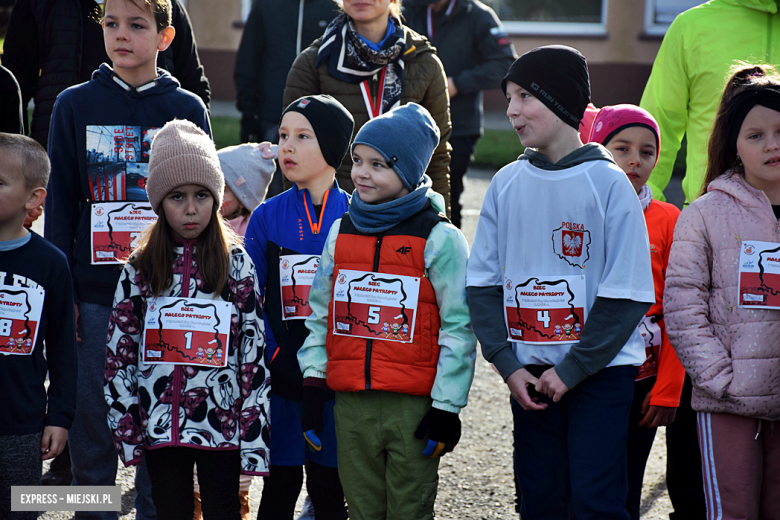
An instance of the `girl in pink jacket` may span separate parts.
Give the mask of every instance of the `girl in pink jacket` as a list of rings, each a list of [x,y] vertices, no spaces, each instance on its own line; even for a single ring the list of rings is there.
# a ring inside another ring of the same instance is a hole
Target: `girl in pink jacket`
[[[692,407],[698,412],[698,424],[708,518],[780,520],[780,306],[780,112],[780,74],[768,66],[742,66],[729,78],[719,107],[709,145],[708,170],[702,195],[682,212],[676,226],[666,277],[664,313],[669,338],[693,383]]]

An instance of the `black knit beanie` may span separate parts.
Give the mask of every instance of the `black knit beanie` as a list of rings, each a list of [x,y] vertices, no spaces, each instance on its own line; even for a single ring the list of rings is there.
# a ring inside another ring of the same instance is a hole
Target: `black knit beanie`
[[[543,103],[564,122],[579,131],[580,123],[590,99],[590,88],[588,68],[584,56],[576,49],[561,45],[553,45],[536,48],[527,52],[517,59],[510,67],[501,84],[502,90],[506,95],[506,82],[511,81],[526,90]]]
[[[285,114],[292,111],[300,113],[309,121],[316,136],[323,156],[327,164],[337,169],[341,166],[342,161],[348,150],[354,127],[354,119],[347,109],[337,100],[331,96],[321,94],[302,97],[294,101],[284,110],[280,119],[280,124]]]

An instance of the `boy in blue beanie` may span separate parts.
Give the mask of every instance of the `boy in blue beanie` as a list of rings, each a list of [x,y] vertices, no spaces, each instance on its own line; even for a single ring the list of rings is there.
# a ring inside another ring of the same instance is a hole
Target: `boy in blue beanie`
[[[445,218],[443,197],[431,190],[431,180],[424,173],[439,139],[438,127],[424,107],[410,103],[371,120],[359,131],[352,146],[354,191],[349,211],[331,227],[309,297],[311,313],[305,324],[310,332],[297,357],[304,376],[302,430],[312,448],[322,450],[318,435],[323,427],[323,404],[328,388],[336,392],[335,421],[340,476],[352,520],[431,518],[436,494],[438,458],[452,450],[460,438],[459,411],[465,406],[474,371],[476,344],[465,299],[465,279],[468,249],[464,235]]]

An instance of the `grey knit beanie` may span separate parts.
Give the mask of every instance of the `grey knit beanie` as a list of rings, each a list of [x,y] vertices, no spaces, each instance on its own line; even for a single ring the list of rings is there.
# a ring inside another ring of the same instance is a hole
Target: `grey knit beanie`
[[[185,120],[174,120],[169,122],[155,135],[151,148],[146,189],[150,203],[155,213],[159,215],[159,208],[165,196],[175,188],[188,184],[197,184],[205,187],[212,193],[217,208],[221,207],[225,183],[214,143],[204,131],[192,122]]]
[[[262,159],[262,152],[256,144],[242,144],[223,148],[217,152],[227,187],[232,191],[239,203],[251,212],[259,206],[265,195],[276,165],[272,159]]]

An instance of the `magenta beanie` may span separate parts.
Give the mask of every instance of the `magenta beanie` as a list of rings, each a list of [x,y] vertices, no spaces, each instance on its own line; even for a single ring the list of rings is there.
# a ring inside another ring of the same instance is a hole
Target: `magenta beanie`
[[[641,126],[649,129],[655,135],[657,148],[656,165],[660,154],[660,132],[657,122],[649,112],[636,105],[626,104],[607,106],[602,108],[595,117],[588,141],[605,145],[620,131],[628,127]]]
[[[182,185],[195,184],[203,186],[213,194],[215,207],[221,207],[225,183],[216,149],[212,139],[198,126],[188,120],[174,120],[166,123],[153,139],[149,160],[146,190],[150,204],[155,213],[159,214],[159,208],[166,195],[174,189]]]

